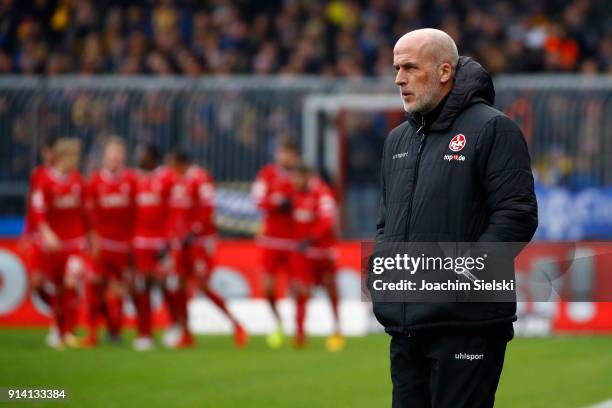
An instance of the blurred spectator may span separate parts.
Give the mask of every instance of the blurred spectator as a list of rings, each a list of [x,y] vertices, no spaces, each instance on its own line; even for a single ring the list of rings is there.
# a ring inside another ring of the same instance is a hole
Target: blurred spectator
[[[347,218],[351,222],[346,224],[346,231],[350,236],[363,238],[372,236],[373,228],[371,221],[371,215],[376,214],[379,194],[380,155],[386,134],[399,122],[394,117],[388,117],[382,112],[376,113],[348,112],[339,118],[340,123],[339,127],[346,137],[346,160],[347,166],[344,180],[346,187],[345,207]]]
[[[306,74],[354,77],[391,74],[388,68],[391,48],[398,37],[407,31],[426,26],[442,28],[454,38],[463,54],[477,57],[492,74],[504,72],[578,71],[587,73],[612,72],[612,38],[609,7],[606,0],[529,0],[492,2],[481,0],[409,0],[332,0],[321,2],[305,0],[252,2],[233,0],[212,0],[205,2],[169,0],[154,1],[80,0],[5,0],[0,3],[0,72],[55,75],[72,72],[88,74],[103,73],[170,75],[181,74],[192,76],[244,73],[297,75]]]

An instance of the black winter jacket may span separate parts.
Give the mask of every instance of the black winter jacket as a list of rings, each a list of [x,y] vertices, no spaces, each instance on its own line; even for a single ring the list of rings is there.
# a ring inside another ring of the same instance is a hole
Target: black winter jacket
[[[528,149],[519,127],[503,113],[492,107],[495,93],[490,75],[475,61],[467,57],[460,57],[452,90],[436,110],[428,115],[413,114],[387,136],[383,150],[381,170],[381,197],[377,227],[376,242],[530,242],[537,226],[537,207]],[[425,328],[455,326],[486,326],[516,321],[516,303],[398,303],[374,302],[374,314],[388,332],[410,332]]]

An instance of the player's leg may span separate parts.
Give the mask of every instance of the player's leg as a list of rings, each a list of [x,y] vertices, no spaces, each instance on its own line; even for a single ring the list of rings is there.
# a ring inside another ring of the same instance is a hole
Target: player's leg
[[[320,281],[321,285],[325,290],[329,298],[333,317],[333,333],[337,334],[340,333],[339,305],[339,301],[335,271],[335,263],[330,259],[322,259],[315,262],[315,268],[317,269],[317,273],[320,277]]]
[[[178,288],[175,296],[177,316],[177,322],[180,329],[181,335],[178,345],[178,347],[191,347],[195,345],[195,341],[189,328],[188,305],[189,295],[188,297],[189,289],[188,285],[189,283],[189,276],[183,273],[178,276]]]
[[[187,310],[188,294],[189,273],[191,269],[189,257],[189,252],[183,248],[179,248],[172,251],[172,260],[173,266],[168,276],[173,280],[167,288],[172,304],[174,316],[173,317],[173,322],[175,326],[172,331],[168,332],[164,339],[165,346],[175,348],[182,348],[191,347],[196,344],[188,326],[188,314]],[[168,284],[170,279],[164,280]]]
[[[64,336],[66,332],[64,308],[64,273],[62,253],[56,252],[43,252],[42,259],[45,267],[42,271],[46,275],[44,280],[50,284],[53,292],[50,298],[50,303],[53,320],[53,324],[57,332],[57,337],[52,338],[48,337],[47,344],[51,347],[60,350],[64,350]]]
[[[261,248],[261,263],[263,274],[263,283],[265,295],[278,328],[282,325],[281,318],[277,307],[278,299],[276,288],[277,278],[278,273],[281,271],[281,266],[283,254],[284,251],[266,248]]]
[[[94,273],[85,280],[85,300],[87,308],[87,336],[82,343],[82,347],[95,347],[98,343],[98,337],[97,333],[99,317],[104,314],[103,306],[106,283],[104,267],[100,259],[97,259],[94,263]]]
[[[100,317],[102,317],[106,325],[109,341],[117,343],[119,334],[123,303],[123,294],[116,288],[120,284],[121,276],[128,263],[127,254],[104,250],[101,250],[98,257],[92,261],[93,267],[92,266],[93,273],[90,279],[86,279],[86,295],[88,314],[88,324],[89,334],[83,345],[87,347],[91,347],[97,345],[98,341],[97,330]]]
[[[133,343],[134,348],[139,351],[145,351],[153,348],[153,339],[151,301],[150,293],[152,285],[150,277],[144,272],[137,272],[134,277],[133,288],[133,298],[136,310],[137,318],[137,336]]]
[[[182,250],[178,249],[177,250],[173,250],[160,259],[158,263],[158,271],[157,275],[160,282],[160,286],[166,307],[170,320],[172,326],[178,326],[178,315],[176,294],[178,290],[178,273],[177,268],[180,268],[182,256]]]
[[[336,277],[336,265],[334,259],[330,257],[324,257],[326,258],[317,259],[314,263],[315,276],[317,276],[321,285],[325,290],[329,298],[333,319],[332,335],[326,339],[326,348],[330,351],[334,352],[342,350],[345,345],[345,340],[341,333],[339,309],[339,298]]]
[[[213,256],[207,253],[201,248],[194,247],[190,254],[190,259],[194,276],[199,288],[225,315],[230,321],[234,328],[234,342],[237,347],[243,347],[247,345],[248,341],[248,334],[234,315],[228,308],[224,299],[215,291],[210,287],[210,279],[212,275],[214,260]]]
[[[79,342],[75,335],[75,332],[78,321],[78,312],[80,299],[79,298],[78,287],[74,284],[70,283],[70,284],[64,283],[64,293],[63,297],[64,303],[65,328],[64,341],[71,347],[77,347]]]
[[[269,347],[274,348],[278,348],[282,346],[284,342],[284,330],[281,317],[278,308],[278,294],[276,284],[281,273],[289,268],[290,258],[290,252],[286,250],[273,249],[267,248],[261,248],[261,262],[263,273],[263,282],[265,295],[271,310],[275,323],[275,329],[267,336],[266,341]]]
[[[80,347],[80,342],[75,333],[76,327],[78,323],[78,315],[80,302],[79,285],[90,272],[91,263],[86,255],[81,251],[71,251],[64,254],[64,304],[65,326],[64,343],[70,347]]]
[[[21,248],[21,253],[30,276],[30,283],[31,291],[35,293],[44,304],[50,309],[51,307],[51,294],[47,289],[48,284],[47,275],[43,272],[44,264],[43,254],[40,247],[36,244],[32,242],[28,242],[26,246],[24,243]]]
[[[159,261],[159,268],[158,278],[160,282],[160,286],[170,321],[170,325],[164,332],[162,340],[167,347],[175,347],[180,340],[182,335],[181,325],[180,322],[181,318],[179,286],[180,286],[180,271],[184,256],[182,249],[178,248],[173,250]]]
[[[296,301],[296,334],[294,340],[294,345],[299,348],[305,347],[306,343],[306,334],[304,324],[305,324],[307,304],[310,296],[310,289],[308,285],[301,283],[296,285],[295,291]]]
[[[64,286],[62,280],[60,279],[53,284],[54,293],[51,301],[54,325],[57,329],[57,339],[51,343],[47,342],[50,346],[59,350],[63,350],[65,346],[64,341],[66,330],[64,307]]]
[[[146,351],[154,348],[153,337],[152,317],[151,302],[151,289],[153,285],[153,276],[156,265],[157,250],[139,249],[134,252],[134,258],[136,270],[132,281],[131,290],[137,316],[137,337],[134,341],[133,346],[138,351]]]
[[[49,278],[52,275],[47,271],[49,265],[40,245],[28,239],[23,241],[20,245],[19,250],[26,267],[29,275],[30,291],[35,294],[44,304],[53,315],[53,284]],[[46,343],[53,348],[59,341],[59,335],[55,320],[51,324],[46,339]]]
[[[178,323],[179,318],[178,314],[176,293],[178,289],[178,278],[175,273],[170,273],[160,278],[161,286],[160,286],[166,308],[170,322],[170,327],[179,326],[179,321]]]
[[[284,330],[282,322],[282,318],[278,309],[278,303],[279,299],[277,287],[278,281],[282,273],[289,271],[291,262],[291,251],[283,249],[265,249],[263,261],[263,265],[266,272],[264,275],[264,287],[268,301],[271,307],[276,324],[276,329],[268,335],[267,340],[268,345],[272,348],[279,348],[284,342]]]
[[[128,287],[129,277],[122,278],[111,279],[108,285],[108,290],[105,297],[106,302],[108,335],[108,341],[113,344],[117,344],[121,342],[121,335],[123,327],[123,314],[124,300],[128,292]],[[121,274],[128,273],[124,270],[121,270]]]
[[[312,263],[304,254],[296,252],[292,254],[291,260],[292,272],[291,278],[292,288],[295,297],[296,309],[295,320],[296,318],[296,331],[294,341],[294,346],[300,348],[306,347],[306,339],[305,324],[307,307],[307,303],[310,297],[313,278]]]
[[[38,297],[47,307],[51,308],[52,299],[51,298],[51,293],[47,289],[46,280],[44,274],[38,270],[34,270],[30,272],[30,283],[31,291],[35,293]]]
[[[123,312],[123,300],[127,292],[128,276],[128,253],[107,253],[108,262],[107,263],[108,267],[105,274],[105,278],[107,282],[103,296],[103,309],[108,331],[108,342],[115,344],[121,341],[121,335]]]

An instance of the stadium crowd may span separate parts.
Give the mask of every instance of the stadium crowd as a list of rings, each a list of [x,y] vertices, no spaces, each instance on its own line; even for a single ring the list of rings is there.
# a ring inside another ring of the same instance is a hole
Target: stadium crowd
[[[67,73],[96,74],[108,73],[198,76],[247,73],[300,75],[307,74],[356,77],[385,75],[392,71],[391,62],[392,45],[399,35],[410,29],[430,26],[442,29],[453,37],[463,54],[476,57],[491,73],[542,72],[569,71],[587,73],[612,72],[612,35],[607,0],[532,0],[508,1],[460,0],[412,1],[374,0],[291,1],[273,0],[259,2],[234,0],[185,1],[55,0],[3,0],[0,4],[0,73],[40,74],[55,75]]]
[[[248,181],[273,154],[275,140],[287,136],[298,138],[301,133],[303,97],[312,90],[270,88],[254,93],[237,85],[232,89],[152,88],[137,86],[84,87],[46,86],[53,81],[28,81],[28,74],[172,74],[204,78],[227,74],[277,74],[294,75],[286,80],[299,83],[301,74],[315,74],[319,77],[356,77],[348,86],[357,87],[362,77],[392,74],[392,43],[405,30],[430,25],[450,32],[463,54],[475,56],[491,73],[548,72],[612,73],[612,35],[607,0],[549,0],[488,2],[480,0],[393,1],[389,0],[349,1],[176,1],[4,0],[0,2],[0,73],[23,74],[19,81],[7,80],[21,86],[0,88],[0,127],[6,136],[0,139],[0,182],[25,182],[36,160],[38,144],[49,137],[77,137],[83,144],[82,170],[88,175],[100,167],[103,145],[115,133],[127,138],[129,162],[134,165],[136,145],[155,143],[164,153],[177,147],[189,149],[193,159],[207,167],[219,182]],[[520,124],[528,141],[538,185],[563,186],[575,191],[610,184],[610,163],[603,158],[611,149],[605,137],[605,121],[610,108],[604,88],[598,91],[545,93],[497,91],[496,105]],[[378,189],[378,160],[384,136],[403,119],[402,111],[347,115],[344,122],[347,139],[346,213],[350,220],[366,220]],[[369,236],[371,225],[354,221],[345,234],[352,237]],[[1,203],[4,213],[21,213],[22,198]],[[391,78],[380,80],[393,89]]]

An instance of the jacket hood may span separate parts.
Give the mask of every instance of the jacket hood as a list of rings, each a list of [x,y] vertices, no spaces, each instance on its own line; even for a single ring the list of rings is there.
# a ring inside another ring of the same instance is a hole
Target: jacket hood
[[[449,128],[459,114],[470,106],[476,103],[484,103],[491,106],[494,103],[495,93],[492,79],[490,75],[480,64],[470,57],[462,56],[459,59],[456,70],[453,88],[442,103],[444,104],[437,117],[432,123],[427,125],[428,130],[444,130]],[[411,120],[419,125],[422,117],[419,113],[410,115]]]

